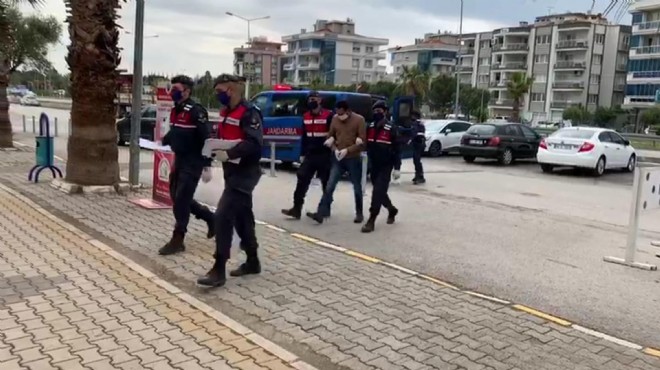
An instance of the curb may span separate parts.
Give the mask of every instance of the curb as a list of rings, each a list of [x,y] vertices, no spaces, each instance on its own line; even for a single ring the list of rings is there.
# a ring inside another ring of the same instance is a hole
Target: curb
[[[90,244],[112,257],[140,275],[159,286],[178,298],[194,307],[241,336],[254,343],[295,369],[302,370],[316,370],[318,369],[303,361],[299,357],[267,339],[258,334],[205,303],[159,277],[153,273],[107,245],[49,212],[28,198],[1,183],[0,190],[5,191],[64,228],[80,237]]]

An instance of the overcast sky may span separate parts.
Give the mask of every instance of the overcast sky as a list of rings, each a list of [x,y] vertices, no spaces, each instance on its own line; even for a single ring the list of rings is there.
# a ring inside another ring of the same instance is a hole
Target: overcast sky
[[[282,35],[298,33],[302,27],[310,30],[316,19],[345,19],[349,17],[355,21],[357,33],[369,36],[388,38],[391,46],[411,44],[416,37],[421,37],[425,33],[441,30],[459,31],[460,0],[240,0],[231,5],[224,5],[229,1],[215,0],[146,0],[144,64],[144,71],[169,74],[182,73],[193,75],[209,70],[215,75],[232,70],[234,48],[247,40],[247,26],[244,21],[225,15],[226,10],[248,18],[270,15],[270,19],[252,23],[252,36],[264,36],[279,41]],[[550,12],[586,12],[591,6],[593,0],[465,0],[463,29],[465,33],[490,30],[496,28],[516,25],[520,21],[533,21],[535,16],[546,15]],[[69,37],[65,26],[61,41],[50,53],[53,64],[61,73],[67,70],[64,58]],[[62,0],[44,0],[37,12],[54,15],[64,23],[65,8]],[[122,68],[132,70],[133,39],[131,34],[122,34],[120,44],[123,49]],[[135,1],[127,1],[121,11],[120,25],[130,33],[134,28]],[[602,12],[611,0],[596,0],[595,12]],[[622,18],[622,23],[629,23],[631,18],[627,15]]]

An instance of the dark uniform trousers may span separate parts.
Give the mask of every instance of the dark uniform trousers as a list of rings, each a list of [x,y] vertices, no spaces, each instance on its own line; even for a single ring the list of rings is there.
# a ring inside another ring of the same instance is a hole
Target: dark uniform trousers
[[[331,153],[329,152],[313,153],[305,157],[297,172],[297,184],[294,193],[294,207],[302,207],[311,182],[315,174],[320,179],[323,191],[325,191],[330,173],[331,163]]]
[[[180,164],[175,162],[174,169],[170,175],[170,195],[173,202],[173,211],[175,219],[175,231],[184,234],[187,232],[190,216],[191,213],[197,218],[209,222],[213,221],[213,213],[206,207],[194,200],[194,195],[200,179],[203,167],[201,166]]]
[[[370,210],[370,214],[374,216],[378,215],[382,206],[388,209],[392,209],[393,205],[388,195],[388,191],[394,166],[390,163],[374,163],[371,168],[370,176],[373,188]]]
[[[423,167],[421,158],[425,149],[425,143],[416,141],[414,138],[412,143],[413,153],[413,160],[415,172],[415,179],[424,179],[424,174]]]

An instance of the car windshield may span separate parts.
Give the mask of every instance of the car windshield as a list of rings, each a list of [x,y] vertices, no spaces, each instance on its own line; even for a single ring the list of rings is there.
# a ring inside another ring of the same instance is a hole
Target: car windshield
[[[480,135],[489,135],[494,133],[495,131],[495,126],[493,125],[474,125],[467,130],[467,134]]]
[[[551,137],[556,138],[581,139],[589,139],[594,135],[595,131],[593,130],[559,130],[552,134]]]

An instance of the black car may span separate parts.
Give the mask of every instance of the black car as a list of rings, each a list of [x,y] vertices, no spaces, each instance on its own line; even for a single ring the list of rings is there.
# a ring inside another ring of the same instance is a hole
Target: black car
[[[477,158],[497,159],[500,164],[507,165],[511,164],[514,160],[519,159],[535,158],[542,138],[539,134],[532,129],[522,124],[505,122],[501,123],[488,123],[476,124],[467,130],[465,135],[462,137],[459,152],[466,162],[471,163]]]

